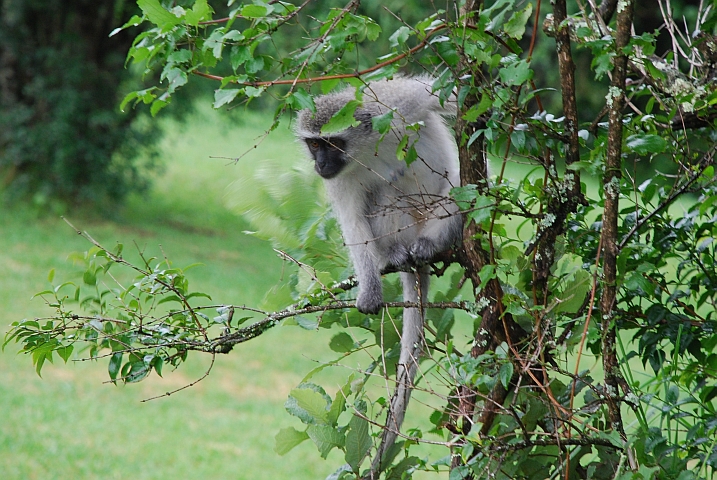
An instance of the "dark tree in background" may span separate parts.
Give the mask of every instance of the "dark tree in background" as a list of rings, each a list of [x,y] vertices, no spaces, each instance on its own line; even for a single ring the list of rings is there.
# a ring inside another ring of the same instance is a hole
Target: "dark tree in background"
[[[133,40],[133,34],[122,31],[110,38],[109,33],[138,11],[136,3],[122,0],[106,1],[84,0],[0,0],[0,183],[7,197],[30,198],[41,207],[53,198],[73,202],[119,199],[131,190],[141,190],[147,186],[146,169],[152,167],[151,147],[158,129],[154,122],[142,122],[140,116],[146,114],[130,109],[123,113],[117,109],[124,92],[123,84],[134,74],[124,67],[126,53]]]

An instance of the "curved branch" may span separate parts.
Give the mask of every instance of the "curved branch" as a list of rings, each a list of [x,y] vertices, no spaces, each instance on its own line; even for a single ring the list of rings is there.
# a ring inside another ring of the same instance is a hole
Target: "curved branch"
[[[207,344],[198,344],[190,349],[208,352],[227,353],[236,345],[257,337],[287,318],[313,313],[355,308],[355,302],[337,301],[327,305],[310,305],[304,306],[294,305],[284,310],[269,314],[264,318],[248,326],[226,335],[212,339]],[[420,304],[413,302],[386,302],[384,308],[433,308],[446,309],[450,308],[473,312],[475,308],[471,302],[462,301],[460,302],[429,302]]]

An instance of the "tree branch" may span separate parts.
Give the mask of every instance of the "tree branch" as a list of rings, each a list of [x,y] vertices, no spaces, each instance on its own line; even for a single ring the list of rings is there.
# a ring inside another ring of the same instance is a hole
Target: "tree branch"
[[[617,255],[619,251],[617,244],[620,190],[622,174],[623,110],[626,103],[626,83],[628,64],[628,58],[624,51],[630,39],[633,15],[634,0],[620,0],[617,15],[617,31],[615,43],[616,54],[611,83],[608,94],[609,115],[608,120],[608,140],[603,181],[604,203],[601,238],[603,265],[603,289],[600,301],[600,308],[602,316],[602,350],[607,402],[610,424],[620,435],[624,442],[626,438],[621,414],[618,388],[621,383],[621,374],[616,351],[616,328],[614,323],[617,289]]]
[[[430,38],[437,32],[448,27],[444,24],[438,26],[429,32],[423,40],[417,45],[405,52],[371,67],[353,73],[330,75],[306,78],[280,79],[268,81],[250,82],[230,82],[243,86],[264,87],[268,87],[276,85],[290,85],[312,83],[321,81],[353,78],[357,78],[397,62],[419,51],[427,45]],[[224,77],[196,71],[193,74],[218,81],[223,81]]]

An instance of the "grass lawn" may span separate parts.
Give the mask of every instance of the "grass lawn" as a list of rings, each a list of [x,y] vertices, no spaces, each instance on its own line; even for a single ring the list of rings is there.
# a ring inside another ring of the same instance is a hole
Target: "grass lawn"
[[[315,359],[332,358],[326,345],[330,332],[309,332],[293,327],[278,327],[258,340],[241,345],[229,355],[218,358],[211,375],[202,382],[168,398],[141,403],[143,399],[186,385],[202,375],[211,359],[195,355],[178,372],[164,371],[164,378],[154,376],[137,385],[114,387],[107,381],[106,362],[74,362],[44,366],[42,379],[35,374],[30,358],[16,354],[16,345],[10,344],[0,358],[0,479],[187,479],[324,478],[343,461],[336,451],[327,463],[320,459],[312,443],[306,442],[283,458],[273,452],[274,436],[283,426],[301,426],[282,409],[288,393],[314,365]],[[67,219],[108,247],[119,241],[128,253],[134,244],[157,256],[161,248],[178,267],[200,262],[205,265],[188,273],[194,288],[210,294],[216,302],[256,304],[282,272],[281,263],[269,246],[241,233],[247,226],[224,207],[226,186],[265,159],[290,163],[299,156],[290,133],[285,126],[236,164],[209,156],[237,157],[256,142],[269,122],[248,113],[243,124],[224,122],[215,112],[199,111],[185,126],[169,122],[160,149],[167,169],[157,176],[152,192],[146,197],[133,197],[125,206],[109,212],[66,212]],[[0,303],[3,312],[1,334],[13,320],[51,314],[40,299],[30,300],[33,294],[49,287],[46,280],[49,269],[56,268],[55,282],[74,270],[67,260],[68,253],[85,250],[90,246],[57,217],[37,217],[28,207],[0,210]]]

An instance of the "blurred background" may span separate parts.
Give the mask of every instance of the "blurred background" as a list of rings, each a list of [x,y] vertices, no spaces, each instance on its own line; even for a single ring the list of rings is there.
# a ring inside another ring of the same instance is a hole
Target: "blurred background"
[[[125,67],[125,55],[138,31],[130,28],[110,37],[109,33],[139,12],[133,0],[0,0],[0,313],[0,336],[14,320],[48,315],[53,311],[33,294],[48,288],[48,271],[56,269],[56,280],[75,271],[67,255],[91,247],[62,220],[63,216],[107,247],[119,242],[154,255],[166,254],[178,266],[203,263],[188,274],[195,287],[219,302],[256,305],[282,275],[282,264],[268,244],[241,233],[249,227],[238,212],[231,210],[232,196],[241,194],[233,184],[270,160],[287,169],[304,162],[292,137],[288,118],[265,140],[274,109],[270,98],[224,111],[211,110],[211,95],[217,84],[205,79],[193,79],[155,119],[142,107],[118,110],[123,96],[158,74]],[[140,402],[196,381],[206,372],[210,359],[196,355],[181,370],[125,387],[109,385],[105,362],[74,362],[44,366],[42,379],[36,375],[30,358],[15,354],[17,347],[11,343],[0,356],[0,479],[9,479],[324,478],[343,462],[335,449],[325,463],[308,441],[282,458],[273,452],[274,436],[282,427],[301,424],[283,411],[287,394],[318,361],[333,357],[326,344],[330,333],[280,327],[218,359],[209,378],[168,398]],[[408,25],[431,14],[431,2],[417,2],[408,10],[401,1],[364,0],[361,12],[377,19],[384,32],[379,43],[368,47],[361,61],[375,59],[400,23],[389,11],[399,11]],[[579,87],[591,92],[579,109],[586,119],[595,116],[590,98],[602,100],[607,86],[583,77]],[[547,66],[536,71],[537,78],[558,74],[548,63],[554,43],[539,41],[534,58]],[[646,31],[659,26],[661,17],[639,19]],[[344,4],[334,0],[317,2],[309,8],[323,9]],[[211,1],[218,18],[227,10],[224,2]],[[689,16],[692,1],[672,2]],[[588,64],[578,66],[578,71],[588,72]]]
[[[288,167],[302,160],[286,122],[262,142],[273,116],[272,105],[241,106],[227,112],[210,108],[215,83],[200,78],[193,81],[157,119],[142,107],[120,112],[119,105],[125,94],[142,87],[142,72],[124,68],[125,54],[138,30],[108,35],[138,11],[134,1],[1,0],[0,5],[0,307],[0,339],[14,320],[50,315],[53,310],[33,294],[49,288],[48,272],[54,268],[56,282],[77,271],[67,256],[91,247],[62,220],[61,215],[105,245],[124,243],[129,254],[138,248],[153,256],[165,254],[178,266],[202,263],[188,273],[192,285],[220,302],[256,305],[282,275],[282,264],[269,245],[243,233],[249,226],[228,207],[227,188],[237,179],[247,177],[261,163],[271,161]],[[17,355],[17,346],[10,343],[0,355],[0,479],[14,479],[325,478],[341,461],[324,462],[308,442],[281,459],[272,449],[278,429],[297,423],[282,408],[288,394],[314,366],[329,338],[318,332],[282,326],[218,359],[209,378],[169,398],[140,402],[196,381],[207,369],[211,358],[197,355],[175,372],[165,369],[163,379],[155,375],[140,384],[121,386],[108,385],[107,362],[72,362],[44,366],[40,379],[27,355]],[[252,150],[237,163],[230,160]]]

